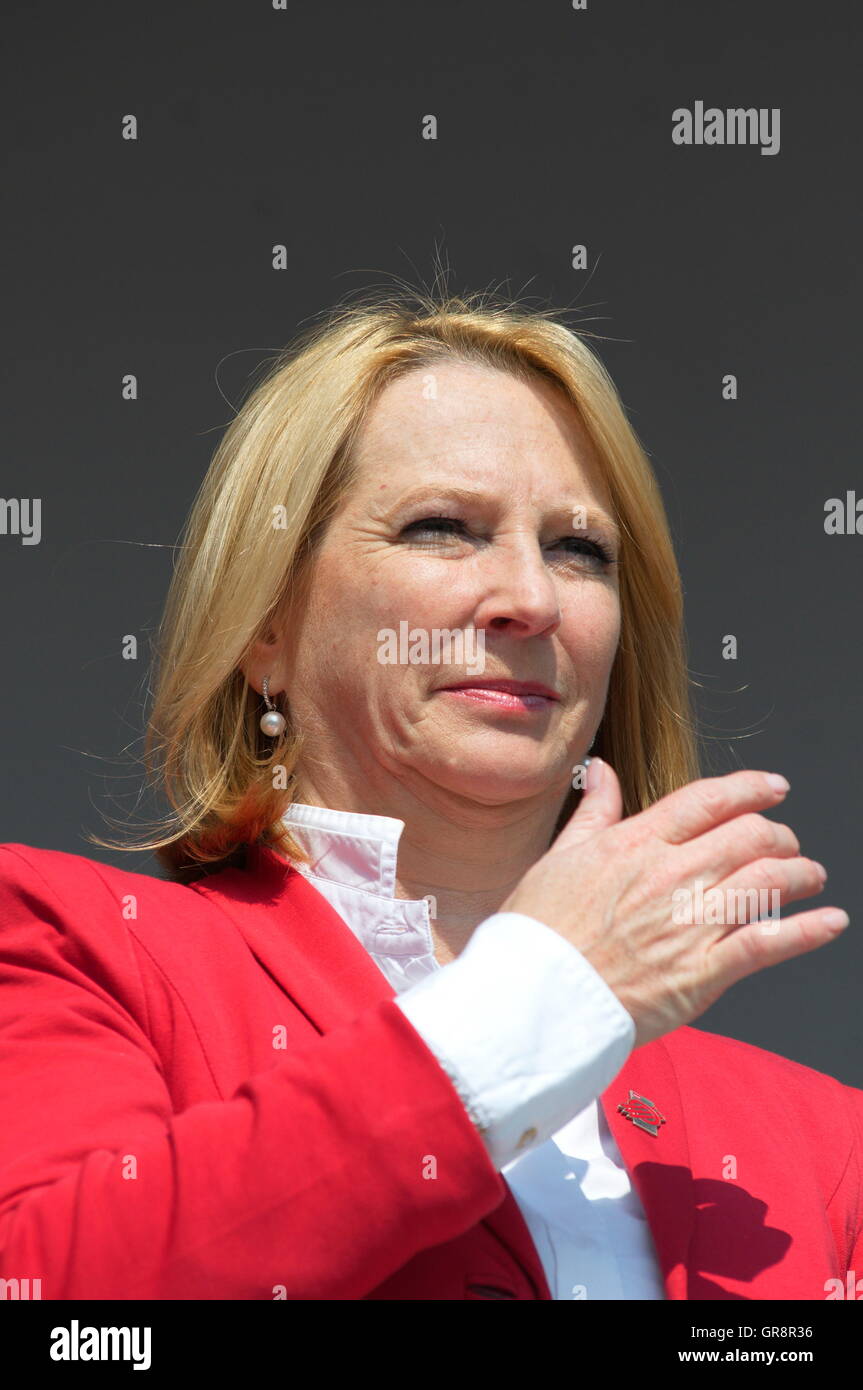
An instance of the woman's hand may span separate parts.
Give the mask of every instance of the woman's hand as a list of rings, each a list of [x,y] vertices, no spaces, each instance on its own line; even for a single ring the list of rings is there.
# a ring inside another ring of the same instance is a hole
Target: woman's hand
[[[697,1018],[736,981],[766,967],[820,947],[835,938],[847,923],[847,916],[827,907],[758,922],[759,902],[783,904],[821,892],[827,876],[819,864],[799,855],[800,844],[790,828],[757,813],[780,803],[789,788],[772,785],[767,773],[749,770],[698,780],[664,797],[646,810],[622,820],[622,795],[617,775],[608,763],[594,757],[580,805],[549,851],[529,870],[499,910],[521,911],[547,924],[575,945],[605,980],[636,1023],[636,1048]],[[676,890],[690,890],[694,904],[698,879],[706,898],[710,889],[719,889],[726,909],[716,923],[682,922]],[[759,891],[777,889],[779,898]],[[755,896],[730,890],[756,890]]]

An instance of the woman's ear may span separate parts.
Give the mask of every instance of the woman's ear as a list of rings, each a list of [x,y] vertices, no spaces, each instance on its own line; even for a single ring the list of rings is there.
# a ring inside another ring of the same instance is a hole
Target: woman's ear
[[[274,625],[270,625],[263,636],[253,641],[245,658],[238,664],[250,687],[261,696],[263,688],[263,679],[269,676],[269,693],[272,698],[284,689],[283,654],[283,640]]]

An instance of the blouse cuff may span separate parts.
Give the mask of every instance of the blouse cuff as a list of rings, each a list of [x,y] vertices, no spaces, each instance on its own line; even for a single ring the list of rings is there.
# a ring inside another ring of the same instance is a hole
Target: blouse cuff
[[[538,919],[516,912],[499,912],[479,924],[461,955],[399,995],[394,1000],[440,1061],[474,1121],[498,1170],[529,1148],[544,1142],[604,1091],[621,1069],[634,1044],[635,1022],[602,977],[573,944]]]

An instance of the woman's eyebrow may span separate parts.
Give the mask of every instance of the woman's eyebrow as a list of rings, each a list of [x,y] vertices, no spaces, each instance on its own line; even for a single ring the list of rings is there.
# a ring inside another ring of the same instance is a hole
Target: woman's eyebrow
[[[389,510],[391,515],[402,509],[410,507],[414,502],[443,503],[447,501],[459,502],[469,505],[488,500],[484,492],[455,486],[437,486],[423,485],[410,490],[401,495],[397,503]],[[562,517],[572,517],[576,511],[583,508],[587,526],[594,526],[606,529],[618,545],[622,542],[620,529],[614,520],[603,510],[590,505],[572,502],[561,505],[556,511]]]
[[[454,501],[462,502],[468,505],[484,501],[487,495],[480,491],[462,488],[458,486],[435,486],[427,484],[410,490],[400,496],[397,507],[406,507],[417,501],[427,501],[431,502]]]

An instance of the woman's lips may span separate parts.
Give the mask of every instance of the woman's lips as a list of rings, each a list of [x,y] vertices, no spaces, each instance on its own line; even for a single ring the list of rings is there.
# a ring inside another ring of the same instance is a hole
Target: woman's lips
[[[469,700],[507,711],[533,711],[547,709],[559,701],[559,696],[547,687],[534,682],[500,681],[463,682],[456,686],[442,688],[441,693]]]

